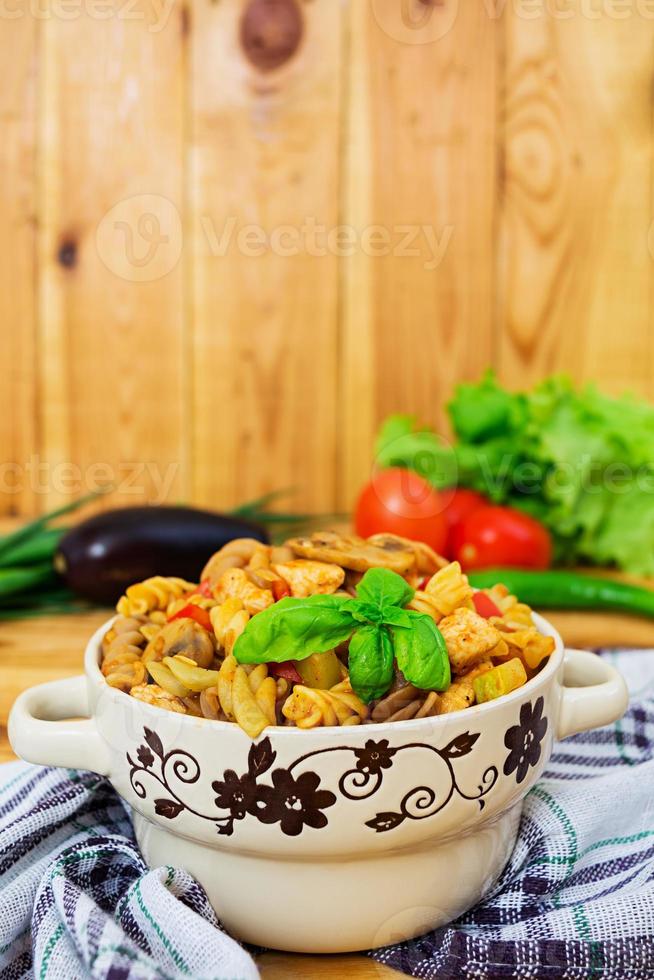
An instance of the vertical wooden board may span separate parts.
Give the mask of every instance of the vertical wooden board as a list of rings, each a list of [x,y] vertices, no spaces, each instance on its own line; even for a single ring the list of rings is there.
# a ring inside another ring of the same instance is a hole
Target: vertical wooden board
[[[370,472],[374,431],[383,417],[393,411],[413,412],[422,419],[446,429],[444,404],[457,380],[476,378],[491,360],[493,348],[494,205],[496,185],[496,24],[483,5],[471,3],[376,0],[366,4],[350,3],[350,47],[346,165],[345,221],[357,227],[361,245],[353,257],[343,259],[343,391],[344,443],[340,501],[347,506]]]
[[[189,195],[193,236],[192,281],[194,421],[194,497],[202,503],[225,506],[276,488],[295,487],[287,506],[319,510],[333,507],[336,433],[336,396],[338,260],[326,237],[338,221],[339,129],[342,5],[331,0],[224,0],[213,4],[197,0],[193,12]]]
[[[570,4],[572,16],[565,18],[546,14],[530,19],[521,18],[507,5],[505,14],[504,145],[505,162],[501,206],[500,319],[502,330],[499,358],[502,378],[517,388],[531,383],[549,372],[566,370],[578,381],[594,380],[610,391],[654,392],[653,366],[654,338],[649,315],[654,254],[654,237],[651,233],[652,50],[654,43],[654,19],[641,16],[632,4],[624,17],[610,16],[610,4],[588,13],[588,5]]]
[[[0,266],[0,513],[28,514],[36,504],[29,473],[30,458],[36,451],[35,406],[35,308],[34,281],[35,246],[36,46],[36,20],[31,16],[10,17],[0,17],[0,59],[3,66],[3,81],[0,91],[0,125],[2,132],[0,143],[0,247],[2,255]]]
[[[183,432],[185,348],[184,341],[182,211],[183,207],[185,22],[177,0],[164,4],[141,0],[136,5],[112,0],[98,18],[96,5],[82,6],[77,17],[66,21],[54,15],[42,22],[40,133],[40,231],[39,242],[40,405],[48,492],[44,497],[49,503],[108,479],[116,483],[118,503],[179,498],[184,492],[185,441]]]

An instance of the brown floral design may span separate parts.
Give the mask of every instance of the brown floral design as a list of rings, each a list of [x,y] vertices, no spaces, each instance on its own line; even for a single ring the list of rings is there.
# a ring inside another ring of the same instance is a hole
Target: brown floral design
[[[393,764],[393,758],[396,752],[395,748],[389,748],[389,743],[386,738],[377,742],[368,738],[363,749],[355,749],[354,753],[357,759],[356,768],[364,773],[375,774],[379,773],[384,769],[390,769]]]
[[[391,830],[407,820],[422,820],[435,815],[446,806],[455,794],[466,800],[476,801],[481,810],[485,804],[485,798],[497,781],[498,769],[490,765],[482,774],[475,793],[468,794],[458,784],[453,764],[457,759],[470,753],[479,737],[478,733],[464,732],[442,748],[415,741],[393,749],[387,739],[368,739],[363,746],[333,746],[308,752],[297,758],[286,768],[272,768],[277,755],[268,736],[249,747],[247,772],[240,774],[230,768],[212,782],[216,810],[225,814],[204,813],[193,808],[178,795],[171,784],[170,775],[183,784],[197,783],[201,775],[199,763],[190,753],[178,748],[165,752],[159,736],[148,728],[144,728],[144,743],[136,748],[136,761],[127,753],[131,786],[140,800],[148,797],[144,779],[152,779],[166,790],[166,796],[154,798],[155,814],[171,820],[185,811],[201,819],[213,822],[220,835],[233,835],[235,823],[251,816],[263,824],[278,824],[282,833],[288,836],[298,836],[307,828],[318,831],[328,825],[326,812],[337,800],[335,793],[322,787],[319,775],[313,770],[299,771],[299,767],[325,754],[347,752],[355,756],[355,764],[340,775],[338,788],[343,797],[352,801],[366,800],[373,796],[382,784],[385,771],[391,769],[398,753],[407,750],[425,750],[438,756],[445,763],[451,781],[445,792],[441,781],[438,794],[430,785],[416,786],[403,796],[397,811],[379,812],[364,824],[378,833]],[[535,751],[532,747],[524,748],[526,735],[521,744],[530,759]],[[269,773],[271,782],[261,782],[260,778]]]
[[[521,783],[525,778],[530,767],[536,766],[541,756],[541,744],[548,727],[548,719],[541,717],[545,701],[541,695],[537,700],[534,706],[529,702],[522,704],[520,711],[520,724],[510,727],[507,731],[504,738],[505,745],[510,751],[505,761],[503,769],[504,774],[508,776],[515,771],[517,783]]]
[[[271,776],[273,786],[260,787],[263,804],[257,815],[261,822],[270,824],[279,822],[282,832],[290,836],[298,836],[305,825],[318,829],[327,825],[328,819],[322,811],[336,803],[336,796],[330,791],[319,789],[320,780],[316,772],[304,772],[295,779],[290,770],[276,769]]]

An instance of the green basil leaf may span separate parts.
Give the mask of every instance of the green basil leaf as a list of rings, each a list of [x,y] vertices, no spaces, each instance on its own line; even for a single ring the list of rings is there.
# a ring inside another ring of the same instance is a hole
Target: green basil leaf
[[[349,605],[349,609],[357,622],[364,624],[368,624],[372,623],[381,625],[385,619],[385,613],[373,603],[357,599],[351,599]]]
[[[413,611],[397,607],[390,607],[383,613],[383,621],[384,625],[408,628],[412,627],[412,621],[411,616]]]
[[[359,628],[351,639],[349,647],[349,667],[350,681],[353,691],[366,703],[381,696],[386,693],[393,681],[394,665],[393,643],[387,629],[373,624]]]
[[[307,598],[287,597],[252,617],[235,644],[233,652],[238,663],[282,662],[288,660],[302,660],[314,653],[327,651],[348,640],[358,624],[349,610],[351,599],[333,595],[315,595]]]
[[[366,572],[356,589],[357,598],[373,604],[379,609],[385,611],[394,606],[403,606],[410,602],[414,595],[414,591],[404,578],[388,569],[378,568],[372,568]]]
[[[408,628],[400,627],[392,627],[395,657],[399,668],[407,680],[418,688],[425,690],[444,690],[450,683],[450,664],[444,637],[432,619],[427,615],[411,610],[406,610],[410,617],[411,624]]]

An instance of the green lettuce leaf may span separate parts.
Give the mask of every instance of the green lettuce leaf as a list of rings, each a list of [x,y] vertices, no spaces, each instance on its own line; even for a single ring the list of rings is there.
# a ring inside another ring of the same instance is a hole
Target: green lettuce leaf
[[[377,445],[376,463],[383,466],[398,465],[412,468],[438,487],[459,484],[487,494],[493,501],[516,507],[543,521],[552,533],[557,562],[612,565],[637,574],[654,575],[654,406],[630,396],[609,397],[592,386],[578,388],[566,377],[550,377],[528,392],[509,392],[489,372],[478,383],[459,385],[448,407],[454,434],[452,445],[409,416],[392,416],[381,429]]]

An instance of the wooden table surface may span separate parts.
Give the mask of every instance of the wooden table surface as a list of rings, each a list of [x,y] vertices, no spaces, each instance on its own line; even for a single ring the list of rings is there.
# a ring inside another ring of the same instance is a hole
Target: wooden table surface
[[[89,635],[108,617],[106,610],[79,615],[42,617],[0,624],[0,762],[14,758],[7,739],[7,718],[13,700],[23,689],[46,680],[62,678],[81,672],[84,649]],[[315,957],[274,953],[267,953],[260,958],[259,964],[265,980],[279,980],[287,978],[327,978],[338,980],[346,976],[359,980],[382,980],[400,975],[362,956]],[[654,624],[621,616],[564,613],[549,617],[560,627],[568,645],[590,646],[619,644],[654,647]]]

